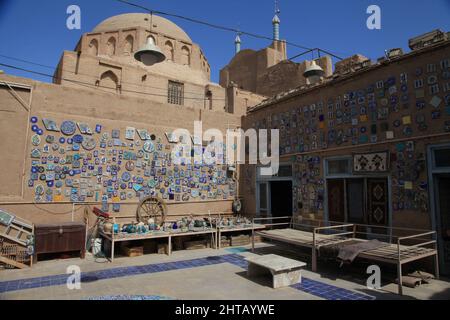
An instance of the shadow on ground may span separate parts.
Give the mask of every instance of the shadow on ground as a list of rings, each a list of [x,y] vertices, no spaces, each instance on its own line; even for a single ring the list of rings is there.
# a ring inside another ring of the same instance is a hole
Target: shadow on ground
[[[381,290],[373,290],[366,288],[366,282],[369,275],[365,272],[370,264],[362,261],[356,261],[350,265],[340,266],[336,260],[328,259],[327,260],[319,259],[318,264],[318,271],[316,273],[320,278],[329,280],[332,283],[341,280],[356,284],[362,287],[353,289],[355,291],[375,297],[379,300],[419,300],[407,294],[400,296],[396,292],[397,286],[395,283],[396,275],[396,270],[390,266],[381,266],[383,274],[381,281]],[[293,248],[282,244],[276,243],[276,245],[269,245],[257,248],[252,253],[260,255],[274,254],[297,260],[299,260],[307,263],[305,270],[311,271],[311,255],[309,251],[301,248]],[[427,299],[438,300],[450,300],[450,289],[446,289],[434,294]],[[271,286],[271,282],[264,279],[250,279],[246,276],[246,272],[238,275],[240,275],[247,279],[267,286]],[[387,286],[391,287],[389,291]],[[446,281],[446,279],[440,279]]]

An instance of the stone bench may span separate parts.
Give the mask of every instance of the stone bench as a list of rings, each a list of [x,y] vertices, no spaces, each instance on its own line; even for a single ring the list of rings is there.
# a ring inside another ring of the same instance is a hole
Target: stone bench
[[[272,287],[275,289],[289,286],[294,284],[301,283],[301,268],[305,267],[306,263],[271,254],[272,255],[256,256],[247,258],[248,266],[248,277],[253,277],[271,274],[273,279],[273,283]]]

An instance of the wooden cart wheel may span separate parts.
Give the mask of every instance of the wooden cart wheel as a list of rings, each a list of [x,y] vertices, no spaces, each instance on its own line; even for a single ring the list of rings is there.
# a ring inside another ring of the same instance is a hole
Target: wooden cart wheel
[[[164,201],[156,197],[151,196],[144,199],[139,203],[137,211],[137,217],[138,221],[147,224],[149,219],[153,218],[155,220],[155,224],[161,226],[165,223],[166,209],[166,205]]]

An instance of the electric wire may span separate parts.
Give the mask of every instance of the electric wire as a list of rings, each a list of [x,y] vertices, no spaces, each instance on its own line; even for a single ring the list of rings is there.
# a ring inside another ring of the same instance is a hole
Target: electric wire
[[[38,66],[49,69],[55,72],[57,68],[28,60],[18,58],[9,56],[8,55],[0,54],[0,57],[10,60],[24,63],[32,65]],[[89,77],[98,80],[98,77],[65,69],[64,71],[75,75],[79,75]],[[144,87],[159,90],[165,91],[169,90],[166,88],[156,87],[145,84]],[[142,87],[144,85],[126,81],[121,81],[121,83],[126,84],[127,84],[138,87]],[[184,91],[184,93],[196,95],[203,96],[201,93],[196,92]],[[225,100],[223,99],[215,99],[218,100]]]
[[[156,14],[171,17],[176,18],[194,23],[203,25],[211,28],[240,34],[245,35],[256,38],[261,39],[267,40],[275,42],[283,42],[290,46],[310,51],[317,50],[330,55],[342,61],[342,58],[330,52],[330,51],[319,48],[311,48],[288,41],[284,40],[278,40],[274,38],[250,32],[235,28],[223,26],[205,21],[177,14],[165,12],[158,10],[154,10],[144,6],[131,2],[123,0],[112,0],[124,4],[135,7],[148,12],[152,14]]]

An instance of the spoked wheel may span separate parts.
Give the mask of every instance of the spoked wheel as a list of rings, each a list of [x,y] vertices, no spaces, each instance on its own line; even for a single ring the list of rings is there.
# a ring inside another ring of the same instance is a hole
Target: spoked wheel
[[[140,202],[138,206],[137,213],[137,217],[138,221],[143,223],[147,223],[150,218],[154,219],[156,225],[162,226],[165,222],[166,210],[166,205],[164,201],[158,198],[154,197],[147,197]]]

